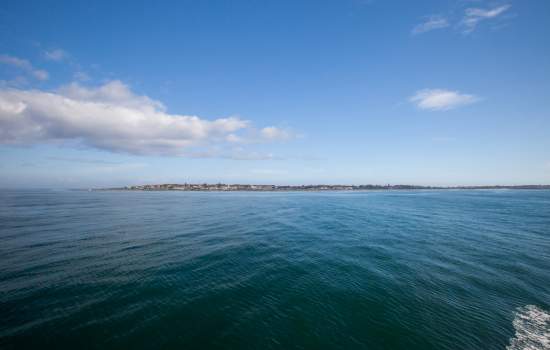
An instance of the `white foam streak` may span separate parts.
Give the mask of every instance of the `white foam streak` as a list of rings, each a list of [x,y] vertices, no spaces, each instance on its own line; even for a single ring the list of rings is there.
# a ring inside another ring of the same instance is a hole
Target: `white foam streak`
[[[547,312],[533,305],[528,305],[517,309],[513,323],[516,332],[514,337],[510,341],[510,345],[506,347],[509,350],[546,350],[550,349],[550,314]]]

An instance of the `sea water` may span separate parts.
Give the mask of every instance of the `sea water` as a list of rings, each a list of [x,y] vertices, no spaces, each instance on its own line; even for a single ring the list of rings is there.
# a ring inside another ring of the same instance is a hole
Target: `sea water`
[[[550,349],[550,190],[479,190],[255,193],[125,192],[46,191],[42,190],[5,190],[0,192],[0,349],[73,349],[84,348],[107,349]]]

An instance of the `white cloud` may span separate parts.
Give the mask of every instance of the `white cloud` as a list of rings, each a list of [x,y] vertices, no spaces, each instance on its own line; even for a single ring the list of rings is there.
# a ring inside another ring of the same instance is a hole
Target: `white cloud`
[[[283,140],[287,140],[293,137],[295,135],[288,130],[283,129],[272,126],[268,126],[270,127],[265,127],[260,130],[260,134],[262,138],[263,139],[273,141]]]
[[[36,79],[41,80],[46,80],[49,78],[49,74],[47,71],[43,70],[34,70],[32,73],[32,74]]]
[[[237,138],[239,132],[255,133],[249,121],[235,117],[207,120],[198,117],[167,113],[163,104],[148,97],[134,94],[126,85],[119,81],[112,81],[104,85],[92,88],[73,83],[54,92],[48,92],[36,90],[0,89],[0,144],[28,144],[50,142],[76,143],[104,150],[134,154],[169,155],[178,155],[199,154],[197,150],[223,144],[233,137]],[[267,127],[259,131],[266,141],[282,139],[286,136],[285,131],[272,127]]]
[[[68,57],[68,53],[65,51],[61,49],[53,49],[55,50],[45,51],[44,53],[44,57],[49,60],[58,62],[63,60]]]
[[[260,129],[250,128],[247,130],[245,135],[237,135],[232,133],[227,135],[225,139],[228,142],[235,144],[249,144],[256,143],[273,142],[286,141],[295,138],[299,136],[292,131],[288,129],[273,126],[269,126]]]
[[[3,54],[1,55],[0,56],[0,63],[1,63],[13,66],[20,68],[24,70],[31,70],[33,69],[32,64],[28,61],[27,60],[18,58],[13,56]]]
[[[238,136],[234,134],[228,134],[226,137],[226,141],[233,143],[243,143],[244,141],[243,137]]]
[[[412,33],[413,35],[424,33],[432,30],[445,28],[450,26],[448,21],[445,17],[438,15],[433,15],[428,18],[425,22],[419,24],[413,28]]]
[[[467,94],[463,94],[457,91],[453,91],[441,89],[425,89],[417,91],[415,95],[409,98],[409,101],[416,104],[421,109],[439,111],[452,109],[479,101],[479,98],[473,95]]]
[[[39,80],[46,80],[50,77],[47,71],[34,68],[32,64],[27,60],[12,56],[3,54],[0,57],[0,63],[12,66],[20,69],[26,72],[35,78]]]
[[[466,8],[464,18],[462,19],[461,24],[464,28],[464,33],[469,33],[475,30],[479,22],[497,17],[509,9],[512,5],[507,4],[490,9],[472,8]]]

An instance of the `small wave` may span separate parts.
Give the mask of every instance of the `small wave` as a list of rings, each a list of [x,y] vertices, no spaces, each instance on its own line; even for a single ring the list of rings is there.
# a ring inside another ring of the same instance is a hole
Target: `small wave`
[[[510,339],[510,344],[507,348],[507,350],[550,350],[550,314],[547,312],[533,305],[528,305],[517,309],[513,323],[515,330],[515,336]]]

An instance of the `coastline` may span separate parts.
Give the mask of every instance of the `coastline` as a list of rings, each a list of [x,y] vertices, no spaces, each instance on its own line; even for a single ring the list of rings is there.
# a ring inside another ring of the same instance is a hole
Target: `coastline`
[[[208,184],[156,184],[133,186],[90,189],[90,191],[173,191],[196,192],[306,192],[365,191],[420,190],[550,190],[550,185],[514,185],[462,186],[428,186],[406,185],[319,185],[263,185],[241,184]]]

